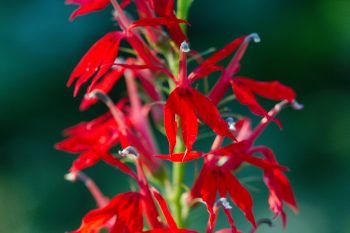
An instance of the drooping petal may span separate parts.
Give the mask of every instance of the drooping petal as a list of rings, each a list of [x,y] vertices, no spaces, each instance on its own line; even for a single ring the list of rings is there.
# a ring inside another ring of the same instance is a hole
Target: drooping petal
[[[224,182],[226,183],[228,192],[230,196],[235,204],[237,206],[242,210],[246,217],[251,223],[256,228],[256,224],[254,216],[252,211],[253,203],[250,193],[243,187],[237,179],[237,178],[228,172],[226,173],[225,174],[225,178]]]
[[[265,98],[278,101],[283,100],[287,100],[291,103],[296,97],[294,90],[287,86],[282,84],[278,81],[265,82],[257,81],[254,80],[249,78],[244,77],[238,77],[240,78],[235,78],[235,81],[248,88],[253,92]]]
[[[264,181],[268,188],[270,193],[268,200],[271,210],[275,213],[275,217],[281,215],[282,219],[283,226],[286,227],[286,217],[285,213],[283,209],[283,202],[285,202],[291,207],[294,212],[298,211],[297,203],[290,183],[288,179],[281,170],[277,169],[271,170],[264,170]],[[273,163],[278,164],[274,154],[272,150],[266,147],[260,147],[255,150],[264,155],[265,158]]]
[[[177,124],[176,122],[175,115],[179,116],[180,125],[181,125],[183,139],[186,146],[186,152],[190,152],[193,144],[196,138],[198,131],[198,126],[197,119],[196,115],[189,102],[191,93],[187,89],[183,88],[176,88],[169,96],[165,106],[164,113],[164,124],[167,137],[168,137],[170,154],[172,154],[176,143]]]
[[[83,153],[80,155],[78,157],[73,163],[70,169],[70,172],[74,174],[82,170],[95,164],[100,160],[102,156],[101,152],[95,151],[88,151],[84,153]]]
[[[234,93],[237,99],[241,104],[246,105],[247,105],[252,112],[257,115],[262,116],[267,116],[267,112],[257,101],[253,93],[248,88],[236,81],[236,78],[235,80],[231,82]]]
[[[70,19],[71,21],[75,19],[78,15],[79,16],[89,13],[101,10],[105,8],[109,5],[110,1],[111,0],[66,0],[65,3],[68,4],[76,4],[80,5],[78,9],[77,9],[70,15]]]
[[[234,93],[238,101],[243,105],[247,105],[250,110],[256,115],[263,116],[270,120],[272,119],[281,129],[281,124],[278,120],[274,118],[269,116],[267,111],[259,104],[254,95],[257,94],[268,99],[275,100],[286,100],[291,102],[295,99],[296,95],[294,91],[290,88],[282,84],[277,81],[269,82],[259,82],[248,78],[242,77],[235,77],[231,82]]]
[[[106,226],[107,222],[113,218],[113,217],[117,216],[116,221],[112,230],[116,228],[116,226],[124,231],[118,231],[121,232],[137,232],[142,231],[143,225],[143,220],[141,204],[142,204],[142,197],[139,193],[133,192],[129,192],[127,193],[123,193],[116,196],[105,206],[101,208],[93,210],[86,214],[79,229],[69,233],[90,233],[95,232]]]
[[[151,190],[161,209],[168,224],[169,228],[173,230],[177,230],[178,228],[175,221],[172,216],[167,204],[165,200],[157,190],[153,188]]]
[[[193,107],[201,119],[216,133],[222,136],[224,136],[228,137],[232,139],[235,139],[233,135],[229,129],[226,121],[222,119],[220,113],[216,107],[211,101],[211,100],[206,97],[196,90],[192,88],[190,88],[191,95],[190,96],[190,101]]]
[[[75,85],[74,96],[76,96],[82,84],[88,81],[91,77],[95,76],[94,82],[98,81],[112,66],[118,54],[119,45],[122,38],[124,38],[124,34],[122,32],[114,31],[107,34],[95,43],[83,57],[78,64],[72,73],[67,83],[67,86],[71,86],[76,79],[78,81]]]

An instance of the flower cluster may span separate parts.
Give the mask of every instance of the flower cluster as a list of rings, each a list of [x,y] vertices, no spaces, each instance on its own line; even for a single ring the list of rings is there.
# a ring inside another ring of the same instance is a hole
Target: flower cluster
[[[96,42],[82,58],[70,76],[67,85],[74,86],[74,96],[78,95],[84,84],[88,85],[79,109],[85,110],[99,101],[104,103],[108,108],[108,112],[88,122],[82,122],[63,131],[66,139],[56,145],[57,149],[79,154],[73,163],[66,179],[83,181],[97,202],[97,208],[86,214],[79,229],[74,233],[93,233],[105,229],[112,233],[131,233],[140,232],[159,233],[198,232],[186,228],[186,224],[191,220],[190,211],[203,202],[208,212],[207,232],[243,232],[236,228],[231,212],[230,201],[243,212],[252,227],[251,232],[255,232],[261,221],[257,221],[253,213],[253,201],[250,193],[242,184],[234,173],[247,164],[262,170],[263,175],[262,179],[269,192],[268,202],[275,218],[281,216],[283,225],[287,224],[284,203],[297,212],[297,206],[291,186],[284,172],[289,169],[279,164],[272,150],[266,146],[256,145],[255,141],[271,121],[282,127],[276,116],[283,107],[290,106],[297,110],[303,107],[296,102],[296,93],[290,88],[277,81],[269,82],[258,81],[238,75],[241,60],[250,42],[260,42],[258,34],[246,35],[234,40],[205,59],[204,54],[190,49],[189,40],[185,32],[189,24],[186,17],[191,1],[185,0],[177,0],[177,12],[174,0],[124,0],[119,3],[115,0],[67,0],[66,4],[76,4],[80,7],[72,13],[70,19],[112,6],[114,19],[119,27],[115,31],[109,32]],[[104,196],[92,179],[81,171],[101,161],[102,161],[128,175],[137,187],[135,191],[118,194],[110,199]],[[219,107],[235,100],[247,107],[254,114],[262,118],[260,123],[253,127],[249,118],[229,111],[223,112]],[[191,160],[203,160],[202,166],[191,188],[184,189],[184,179],[185,163]],[[194,144],[202,134],[199,130],[205,123],[211,130],[213,143],[208,152]],[[124,79],[127,95],[117,101],[112,100],[109,95],[113,87]],[[160,153],[154,134],[154,130],[164,134],[169,141],[169,154]],[[228,219],[228,228],[216,230],[217,216],[221,208]],[[279,101],[269,112],[257,100],[256,95],[270,100]],[[208,79],[214,72],[218,76],[213,86],[208,85]],[[192,61],[199,64],[191,72],[187,72],[187,64]],[[136,7],[137,15],[126,14],[126,8]],[[233,56],[226,66],[221,65],[222,60]],[[206,83],[205,88],[199,88],[195,83]],[[170,170],[165,160],[171,161],[173,166]],[[119,153],[112,153],[119,147]]]

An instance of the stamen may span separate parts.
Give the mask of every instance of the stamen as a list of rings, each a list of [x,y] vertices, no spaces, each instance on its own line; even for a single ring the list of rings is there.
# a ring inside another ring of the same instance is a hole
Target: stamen
[[[183,41],[180,46],[180,51],[186,53],[190,52],[190,48],[188,43],[185,41]]]
[[[236,125],[236,123],[232,117],[228,117],[226,120],[228,125],[229,130],[232,132],[236,131],[235,123]]]
[[[247,36],[244,43],[246,43],[252,40],[256,43],[260,43],[261,41],[261,40],[260,36],[256,33],[252,33],[248,36]]]
[[[138,157],[139,155],[139,153],[136,148],[132,147],[133,146],[129,146],[127,147],[122,150],[118,151],[118,154],[123,157],[125,157],[129,155],[135,155],[133,156]]]
[[[74,173],[68,173],[64,175],[64,179],[71,182],[75,182],[77,178],[77,175]]]
[[[179,63],[179,67],[178,82],[180,85],[184,85],[188,84],[187,73],[187,57],[186,52],[187,54],[190,50],[188,43],[185,41],[183,41],[180,46]]]
[[[291,103],[292,108],[296,110],[301,110],[305,107],[303,106],[305,105],[301,104],[295,100]]]
[[[228,202],[226,198],[222,197],[215,202],[215,206],[221,206],[225,209],[227,210],[232,209],[232,207],[229,202]]]

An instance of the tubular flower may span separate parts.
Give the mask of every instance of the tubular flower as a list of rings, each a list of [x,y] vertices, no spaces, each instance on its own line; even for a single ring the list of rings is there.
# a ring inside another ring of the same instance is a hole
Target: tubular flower
[[[142,214],[143,197],[140,193],[134,192],[130,192],[126,193],[123,193],[116,196],[105,206],[101,208],[93,210],[86,214],[83,219],[80,228],[77,230],[69,233],[92,233],[96,232],[105,227],[109,221],[115,222],[111,228],[111,232],[120,232],[131,233],[138,232],[142,231],[143,227],[143,212]]]
[[[214,104],[208,98],[189,86],[189,81],[186,76],[187,76],[186,52],[189,52],[188,43],[183,42],[180,49],[180,55],[179,76],[177,82],[177,86],[170,94],[166,103],[164,111],[164,126],[168,138],[170,155],[173,153],[176,142],[177,127],[175,115],[179,115],[183,139],[186,149],[185,157],[192,149],[192,146],[196,139],[198,132],[197,116],[213,129],[214,132],[220,135],[229,137],[235,139],[228,128],[226,121],[222,119],[219,112]]]
[[[107,73],[113,65],[118,55],[120,41],[125,37],[123,33],[116,31],[108,33],[94,44],[84,56],[74,70],[71,75],[68,81],[67,85],[71,86],[75,80],[77,80],[74,91],[74,96],[76,96],[82,84],[86,83],[92,76],[93,79],[89,89],[92,89],[94,85],[103,75]]]
[[[247,165],[262,170],[261,182],[265,184],[269,192],[267,199],[274,219],[281,216],[283,228],[287,221],[284,207],[286,203],[294,212],[298,210],[291,184],[285,174],[288,168],[279,164],[272,150],[264,145],[256,145],[256,141],[270,122],[281,123],[274,117],[287,105],[299,110],[303,106],[297,103],[294,90],[278,81],[267,82],[257,81],[241,75],[241,61],[250,43],[261,41],[256,33],[238,37],[204,59],[208,51],[200,53],[190,49],[186,30],[188,10],[192,0],[66,0],[66,4],[78,4],[78,8],[71,14],[70,21],[82,15],[101,10],[111,5],[118,28],[107,33],[91,46],[71,73],[66,86],[74,86],[74,97],[86,84],[86,90],[80,105],[81,111],[100,101],[108,108],[108,112],[88,122],[82,122],[63,131],[65,139],[54,146],[58,149],[78,155],[65,178],[70,181],[81,180],[95,200],[98,208],[90,211],[83,218],[79,229],[70,233],[97,233],[101,232],[118,233],[196,233],[200,231],[189,229],[188,224],[192,219],[192,210],[197,207],[198,202],[204,203],[208,213],[206,233],[255,233],[261,223],[273,224],[270,219],[259,220],[253,212],[253,198],[238,174]],[[131,178],[133,191],[118,194],[111,198],[106,197],[92,179],[82,171],[101,161],[119,170]],[[253,114],[262,117],[260,123],[253,127],[250,119],[237,112],[233,112],[224,105],[234,101],[248,107]],[[250,231],[242,231],[236,227],[231,209],[238,207],[250,224]],[[185,162],[197,163],[203,160],[199,172],[185,182]],[[256,96],[279,102],[268,112],[258,101]],[[221,209],[227,218],[227,227],[217,229]],[[208,137],[213,142],[209,150],[195,142]],[[163,141],[158,141],[162,135],[168,141],[169,153],[162,154]],[[191,72],[187,72],[187,63],[194,59],[198,64]],[[213,86],[206,78],[213,75],[218,75]],[[211,129],[209,134],[199,127],[203,123]],[[120,100],[114,100],[114,91],[119,91]],[[234,95],[225,96],[231,87]],[[133,14],[126,13],[125,6],[132,10]],[[231,56],[230,61],[224,66],[223,61]],[[165,161],[172,163],[173,167],[169,169]],[[187,62],[187,52],[191,57]],[[120,147],[119,153],[113,152]],[[186,186],[192,181],[191,188]]]
[[[233,90],[238,101],[243,105],[247,105],[252,112],[257,115],[262,116],[268,117],[267,111],[258,103],[253,93],[259,95],[268,99],[279,101],[286,100],[291,103],[295,100],[296,96],[295,92],[291,88],[284,85],[277,81],[269,82],[261,82],[253,80],[248,78],[242,77],[235,77],[231,82]]]

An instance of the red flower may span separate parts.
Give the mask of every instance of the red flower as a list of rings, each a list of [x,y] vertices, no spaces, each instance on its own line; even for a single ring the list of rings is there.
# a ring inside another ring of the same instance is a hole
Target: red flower
[[[75,80],[77,80],[74,91],[74,96],[76,96],[82,84],[83,84],[93,77],[92,83],[90,85],[89,89],[92,89],[96,82],[104,75],[109,71],[118,55],[119,45],[121,40],[126,36],[121,32],[116,31],[108,33],[95,43],[84,56],[74,70],[71,75],[68,81],[67,85],[71,86]]]
[[[262,116],[268,117],[267,111],[258,103],[254,95],[255,94],[259,95],[268,99],[279,101],[282,100],[286,100],[291,103],[295,100],[296,96],[295,92],[291,88],[284,85],[277,81],[269,82],[262,82],[247,78],[243,77],[236,77],[231,80],[232,87],[235,95],[238,101],[243,105],[247,105],[252,112],[257,115]]]
[[[104,77],[98,81],[92,82],[88,88],[86,93],[79,107],[81,111],[85,110],[89,107],[97,102],[99,100],[96,98],[92,98],[89,96],[89,92],[90,93],[97,90],[103,93],[108,94],[116,83],[121,78],[124,73],[124,68],[120,66],[116,66],[118,67],[114,67],[104,75]]]
[[[214,205],[216,198],[217,193],[219,193],[220,197],[226,198],[227,194],[229,195],[235,204],[237,206],[242,210],[246,217],[251,223],[255,228],[256,226],[255,219],[252,211],[253,203],[252,199],[249,192],[244,188],[235,176],[231,174],[230,170],[224,169],[218,165],[213,161],[206,161],[203,166],[199,175],[191,191],[191,199],[197,198],[201,198],[206,204],[208,210],[212,219],[212,215],[215,215],[214,210]],[[209,226],[209,228],[213,228],[213,226]]]
[[[123,193],[116,196],[105,206],[101,208],[93,210],[86,214],[83,219],[81,225],[79,229],[69,233],[94,233],[105,227],[110,220],[114,222],[111,228],[111,232],[121,232],[130,233],[141,232],[143,229],[143,197],[140,193],[134,192],[126,192],[128,193]]]
[[[190,152],[192,150],[192,146],[196,139],[198,131],[197,114],[202,121],[212,128],[214,132],[220,135],[229,137],[233,139],[233,135],[229,130],[226,121],[222,119],[219,112],[213,103],[206,97],[196,90],[188,86],[186,87],[177,87],[170,95],[166,103],[164,111],[164,124],[169,143],[169,148],[170,154],[172,154],[176,143],[177,126],[176,123],[175,115],[179,115],[183,139],[186,146],[186,152]]]
[[[116,123],[109,113],[89,122],[84,122],[65,130],[64,133],[68,138],[61,142],[55,145],[56,149],[66,151],[72,153],[80,153],[79,157],[74,161],[69,171],[74,174],[84,169],[93,165],[102,160],[109,164],[118,168],[124,172],[135,178],[136,176],[132,170],[126,165],[114,157],[109,152],[110,148],[120,142],[121,136]]]
[[[199,92],[189,86],[190,83],[186,76],[187,75],[186,52],[189,52],[188,43],[182,42],[180,50],[180,58],[179,73],[177,81],[177,86],[170,94],[166,103],[164,111],[164,125],[169,144],[169,148],[170,154],[172,154],[176,143],[177,127],[175,116],[178,115],[182,132],[183,141],[186,146],[186,150],[184,157],[192,150],[192,146],[196,139],[198,131],[197,115],[204,122],[213,129],[214,133],[234,139],[233,135],[228,128],[227,122],[221,118],[220,114],[215,105],[209,99]]]
[[[283,205],[284,203],[288,204],[291,209],[295,212],[298,212],[298,208],[291,185],[288,179],[281,170],[277,169],[264,169],[264,181],[268,188],[270,193],[268,200],[270,207],[276,218],[281,215],[283,227],[286,228],[286,215],[283,209]],[[278,164],[274,154],[272,150],[266,147],[258,147],[253,151],[263,154],[265,158],[275,164]]]

